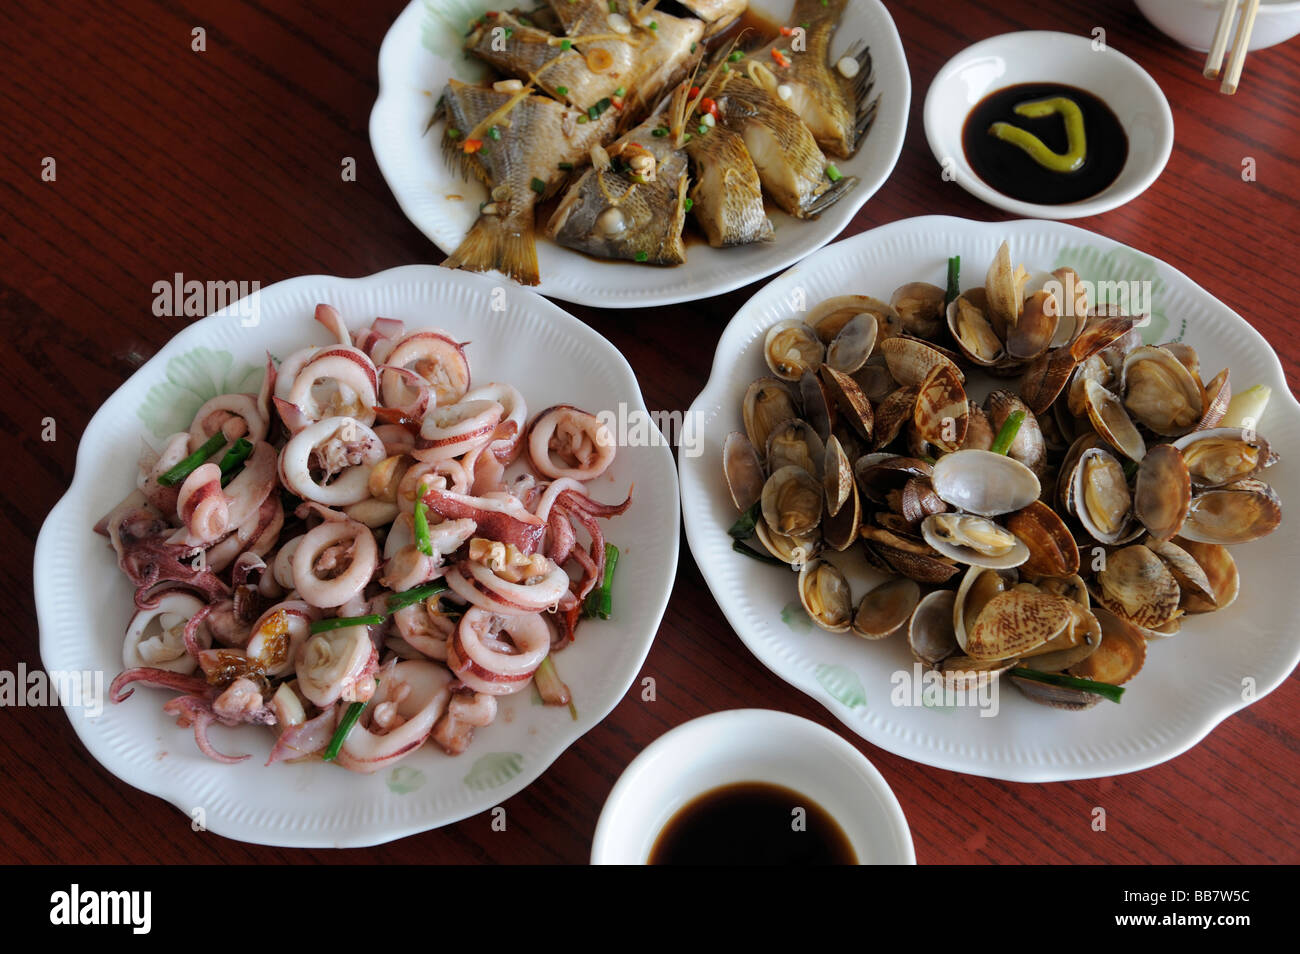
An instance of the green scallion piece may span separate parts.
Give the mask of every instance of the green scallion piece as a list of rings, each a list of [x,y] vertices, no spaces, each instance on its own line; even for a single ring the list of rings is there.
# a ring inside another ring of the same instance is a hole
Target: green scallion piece
[[[338,617],[313,621],[309,627],[310,634],[315,634],[355,626],[364,626],[378,625],[384,622],[385,616],[376,614],[357,617]]]
[[[391,594],[386,601],[388,612],[393,613],[417,603],[423,602],[431,597],[446,591],[448,588],[445,582],[440,580],[427,583],[399,593]]]
[[[355,702],[350,704],[323,755],[324,761],[331,761],[335,759],[366,706],[369,702]],[[376,679],[377,685],[380,680]]]
[[[741,554],[763,563],[783,567],[788,566],[784,562],[772,556],[758,552],[738,540],[734,540],[732,546],[733,551]]]
[[[731,72],[731,66],[728,64],[724,64],[722,68],[723,73],[727,73]]]
[[[761,502],[756,502],[748,510],[744,512],[728,530],[728,534],[736,540],[746,540],[754,535],[757,521],[761,512]]]
[[[605,563],[604,572],[601,584],[597,587],[587,596],[584,607],[584,616],[588,618],[610,619],[612,609],[612,581],[615,569],[619,556],[619,551],[613,544],[605,543]]]
[[[565,39],[560,42],[560,50],[565,51],[571,50],[572,45],[571,40]]]
[[[454,128],[448,128],[446,131],[447,138],[454,139],[458,139],[462,133],[458,129]]]
[[[577,124],[586,124],[589,120],[587,114],[584,113],[578,116],[577,121],[576,119]]]
[[[500,141],[501,135],[499,128],[495,126],[491,126],[488,131],[488,137],[494,141]]]
[[[669,134],[669,130],[664,127],[657,127],[652,132],[653,136],[661,138],[666,136]]]
[[[534,192],[540,195],[546,191],[546,183],[541,179],[535,177],[531,179],[530,186]]]
[[[504,28],[504,38],[508,39],[513,36],[513,29],[508,27]]]
[[[608,5],[610,13],[618,13],[618,7],[617,0],[610,0]]]
[[[684,211],[689,213],[692,209],[694,204],[694,200],[688,196],[684,201]]]
[[[731,53],[728,58],[728,62],[738,62],[744,58],[744,53],[738,50]]]
[[[842,174],[834,164],[831,164],[826,167],[826,174],[832,182],[837,182],[844,178]]]
[[[693,42],[690,48],[690,53],[694,54],[698,48],[698,43]]]
[[[649,28],[653,31],[658,31],[658,26],[657,21],[651,21],[649,24]]]
[[[635,255],[635,261],[639,263],[643,263],[647,261],[649,256],[645,251],[638,251]]]
[[[1119,704],[1125,689],[1115,685],[1082,678],[1067,676],[1055,673],[1046,673],[1026,668],[1017,667],[1010,670],[1010,675],[1051,685],[1094,693]]]
[[[552,657],[548,654],[534,674],[535,687],[544,704],[549,705],[567,705],[574,720],[578,718],[577,710],[572,700],[572,693],[560,677],[554,665]]]
[[[708,133],[708,126],[702,123],[697,127],[697,130],[700,135],[704,135]]]
[[[568,86],[557,86],[556,89],[557,94],[561,96],[567,96],[569,92]]]
[[[422,499],[415,502],[414,517],[415,541],[418,550],[426,556],[433,556],[433,550],[429,532],[429,526],[427,516],[428,506]]]
[[[253,444],[241,436],[232,446],[223,457],[219,465],[222,473],[221,484],[224,488],[236,476],[244,461],[252,454]]]
[[[626,91],[624,87],[620,86],[614,91],[612,95],[616,97],[622,97],[626,96]]]
[[[1005,455],[1014,441],[1025,418],[1025,410],[1016,410],[1009,415],[1003,424],[990,448],[993,453]]]
[[[960,295],[960,256],[953,256],[948,259],[947,288],[945,296],[945,307]]]
[[[558,168],[563,171],[572,171],[574,167],[573,163],[569,162],[561,162],[558,164]]]
[[[219,430],[210,437],[194,452],[172,467],[158,478],[158,483],[163,486],[169,487],[181,482],[227,442],[223,433]]]

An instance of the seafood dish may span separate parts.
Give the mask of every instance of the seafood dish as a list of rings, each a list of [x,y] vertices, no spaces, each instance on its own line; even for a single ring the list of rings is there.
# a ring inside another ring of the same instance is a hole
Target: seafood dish
[[[703,0],[682,4],[681,16],[658,9],[658,0],[550,0],[533,11],[491,11],[471,22],[464,44],[466,54],[488,65],[496,78],[479,85],[452,79],[441,92],[429,126],[445,157],[467,179],[481,181],[489,194],[467,235],[443,264],[474,271],[498,271],[525,285],[538,285],[537,234],[594,257],[658,266],[683,265],[692,229],[716,249],[769,241],[774,237],[767,203],[798,219],[815,218],[859,184],[834,164],[857,154],[879,108],[869,48],[859,40],[837,55],[832,41],[848,0],[795,0],[789,24],[766,33],[747,24],[745,0]]]
[[[135,490],[97,524],[136,592],[123,646],[123,667],[108,696],[120,704],[140,685],[172,691],[162,710],[192,731],[202,753],[229,764],[250,756],[224,754],[209,737],[210,726],[265,725],[278,734],[267,763],[319,758],[365,774],[386,769],[431,741],[451,756],[466,751],[476,730],[494,722],[499,698],[534,687],[545,704],[574,707],[553,656],[572,642],[583,619],[611,619],[611,585],[619,550],[605,540],[601,521],[625,513],[632,501],[600,502],[587,489],[615,461],[615,439],[596,416],[567,404],[530,414],[524,394],[509,382],[473,382],[466,344],[435,328],[407,330],[403,322],[379,317],[353,333],[335,308],[321,303],[314,314],[332,340],[268,360],[260,393],[222,393],[201,405],[189,428],[140,453]]]
[[[722,478],[740,517],[730,529],[734,551],[795,570],[798,600],[809,620],[823,630],[869,640],[904,639],[915,661],[953,690],[984,689],[1004,675],[1032,701],[1071,711],[1116,701],[1145,664],[1149,644],[1175,636],[1189,616],[1226,608],[1243,586],[1230,548],[1268,535],[1281,523],[1281,498],[1264,478],[1279,456],[1259,427],[1270,393],[1263,384],[1233,392],[1229,369],[1202,366],[1203,356],[1182,341],[1144,342],[1145,319],[1108,301],[1089,301],[1093,288],[1068,266],[1034,278],[1003,241],[980,286],[961,289],[959,258],[950,259],[946,287],[919,280],[896,288],[887,302],[863,294],[834,297],[769,328],[762,346],[769,373],[749,384],[738,422],[722,446]],[[885,580],[856,597],[848,583],[853,560]]]

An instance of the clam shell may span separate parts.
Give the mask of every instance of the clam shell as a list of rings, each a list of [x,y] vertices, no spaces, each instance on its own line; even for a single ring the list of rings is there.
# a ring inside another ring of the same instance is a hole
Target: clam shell
[[[798,381],[805,371],[817,371],[822,364],[825,354],[825,346],[815,331],[803,322],[795,319],[789,319],[777,323],[770,328],[765,336],[763,353],[769,368],[777,378],[787,381]]]
[[[1281,501],[1275,491],[1263,481],[1251,478],[1206,491],[1193,497],[1186,519],[1180,531],[1182,537],[1197,542],[1230,545],[1252,541],[1270,533],[1281,523]]]
[[[1104,607],[1123,619],[1139,626],[1154,628],[1165,624],[1178,613],[1181,591],[1175,578],[1163,561],[1145,545],[1131,545],[1110,554],[1103,569],[1097,573],[1095,597]]]
[[[800,601],[813,623],[824,630],[835,633],[847,632],[850,628],[853,611],[850,587],[843,573],[834,565],[824,560],[814,559],[803,566],[799,573],[798,586]]]
[[[886,397],[875,410],[874,423],[875,438],[872,445],[874,450],[887,446],[894,441],[907,423],[912,419],[920,389],[916,386],[909,386],[895,391]]]
[[[1117,396],[1090,378],[1084,381],[1085,394],[1084,402],[1088,417],[1097,433],[1121,453],[1134,460],[1140,461],[1146,452],[1145,442]]]
[[[966,565],[1002,569],[1019,566],[1029,559],[1030,551],[1022,540],[987,518],[966,514],[944,514],[927,516],[921,523],[922,538],[939,554]]]
[[[1040,415],[1048,410],[1069,381],[1077,363],[1069,348],[1054,348],[1044,353],[1029,363],[1025,371],[1020,387],[1020,397],[1033,412]]]
[[[776,426],[784,421],[798,416],[793,396],[787,386],[777,378],[765,377],[756,380],[749,385],[742,403],[742,415],[746,435],[755,449],[765,449],[769,435]]]
[[[935,491],[943,500],[956,508],[987,517],[996,516],[1024,508],[1040,496],[1041,487],[1037,477],[1023,464],[1003,455],[981,450],[960,450],[941,457],[934,466],[931,478]]]
[[[1066,576],[1077,573],[1079,568],[1079,549],[1064,521],[1053,509],[1036,499],[1026,507],[1009,515],[1006,519],[1006,527],[1027,546],[1029,557],[1021,566],[1022,573],[1046,576]]]
[[[1235,561],[1228,549],[1221,545],[1187,540],[1180,537],[1172,541],[1192,557],[1204,572],[1213,594],[1212,599],[1208,599],[1184,589],[1182,606],[1189,613],[1206,613],[1227,607],[1237,598],[1240,588],[1240,577]]]
[[[1256,433],[1236,426],[1195,431],[1174,442],[1172,446],[1182,452],[1192,484],[1199,489],[1212,489],[1255,476],[1269,463],[1271,452],[1268,443]]]
[[[1182,455],[1174,445],[1162,444],[1149,449],[1138,470],[1133,496],[1133,513],[1156,542],[1167,541],[1179,532],[1187,515],[1192,498],[1191,479]]]
[[[774,471],[764,484],[761,496],[762,515],[769,528],[787,536],[800,536],[811,532],[820,524],[822,514],[824,493],[820,482],[806,470],[796,465],[788,465]]]
[[[1131,524],[1132,498],[1122,466],[1117,458],[1106,447],[1092,447],[1082,452],[1067,478],[1071,485],[1067,500],[1069,511],[1077,516],[1085,531],[1094,539],[1103,544],[1114,545],[1126,539]]]
[[[968,401],[961,382],[950,366],[936,365],[921,385],[913,412],[913,422],[920,438],[947,453],[960,449],[965,437],[968,425]]]
[[[827,513],[834,517],[848,499],[855,483],[852,466],[838,438],[831,434],[825,445],[823,464],[823,487],[825,492]]]
[[[790,419],[776,426],[770,434],[766,448],[766,464],[769,471],[774,472],[786,466],[799,466],[809,472],[814,478],[821,479],[823,473],[825,446],[812,425],[801,419]]]
[[[848,321],[826,348],[825,362],[829,367],[846,374],[851,374],[862,368],[874,350],[878,331],[878,324],[876,318],[867,312],[855,316]]]
[[[936,365],[949,365],[959,381],[964,382],[964,376],[955,362],[931,343],[907,336],[898,336],[882,341],[879,349],[885,358],[891,375],[901,386],[918,386],[925,380]]]
[[[921,588],[915,581],[901,577],[888,581],[867,593],[859,604],[852,621],[852,632],[865,639],[872,640],[885,638],[900,630],[912,617],[921,597]]]
[[[929,340],[937,335],[943,326],[945,309],[944,304],[946,293],[944,288],[926,282],[913,282],[903,285],[894,291],[890,303],[901,319],[902,329],[905,333]]]
[[[1019,656],[1052,640],[1070,624],[1071,614],[1067,599],[1053,594],[1014,589],[996,594],[972,622],[967,619],[964,649],[967,655],[978,661],[1003,660]]]
[[[874,422],[874,416],[870,402],[855,381],[848,375],[838,371],[828,365],[824,365],[821,370],[822,378],[827,390],[839,412],[852,428],[856,432],[866,441],[871,442]]]
[[[1059,318],[1056,301],[1049,292],[1040,290],[1029,296],[1025,301],[1018,321],[1007,328],[1005,344],[1007,356],[1011,359],[1022,361],[1032,359],[1044,353],[1050,347],[1055,336]]]
[[[939,590],[929,594],[919,601],[908,623],[908,642],[915,659],[931,667],[936,667],[945,659],[960,652],[953,626],[953,606],[956,595],[950,590]]]
[[[953,340],[964,357],[976,364],[985,367],[992,367],[1005,359],[1007,355],[1004,343],[995,330],[987,314],[987,301],[984,288],[975,288],[961,294],[948,305],[946,312],[947,326]]]
[[[1169,349],[1156,346],[1143,346],[1134,350],[1124,359],[1121,381],[1125,407],[1133,419],[1155,433],[1165,436],[1180,436],[1189,432],[1199,423],[1205,411],[1205,393],[1199,381]]]
[[[725,479],[734,504],[741,513],[749,510],[760,499],[765,481],[764,472],[757,452],[746,436],[738,432],[730,432],[724,441],[723,454]]]

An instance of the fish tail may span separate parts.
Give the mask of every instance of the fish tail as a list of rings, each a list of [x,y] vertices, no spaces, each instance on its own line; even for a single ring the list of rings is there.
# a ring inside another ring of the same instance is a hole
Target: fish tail
[[[815,217],[833,205],[859,183],[859,179],[854,176],[843,176],[804,207],[801,211],[801,217],[806,218]]]
[[[480,272],[497,270],[523,285],[538,285],[540,280],[534,232],[530,221],[519,227],[495,215],[482,215],[476,222],[458,248],[442,263],[446,267]]]

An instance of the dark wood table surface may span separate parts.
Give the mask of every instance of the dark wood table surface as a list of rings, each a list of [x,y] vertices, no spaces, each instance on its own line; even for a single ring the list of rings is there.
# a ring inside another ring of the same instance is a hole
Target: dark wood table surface
[[[405,1],[212,0],[208,2],[23,0],[0,6],[0,191],[0,303],[5,343],[0,364],[0,419],[4,440],[0,669],[40,665],[30,572],[40,523],[71,481],[79,434],[95,409],[187,320],[152,315],[153,283],[179,272],[190,278],[271,282],[308,272],[355,276],[443,257],[401,214],[373,159],[367,133],[380,42]],[[1106,30],[1108,43],[1139,61],[1160,83],[1172,105],[1178,138],[1166,172],[1146,194],[1119,210],[1077,223],[1172,263],[1248,319],[1277,348],[1293,389],[1300,380],[1295,294],[1300,285],[1300,42],[1250,55],[1240,93],[1227,98],[1199,75],[1203,58],[1160,35],[1128,2],[889,0],[910,61],[913,91],[909,133],[895,173],[846,230],[845,236],[905,217],[939,212],[992,221],[1004,216],[942,179],[922,135],[921,108],[930,80],[945,60],[975,40],[1018,29]],[[643,673],[657,678],[658,701],[644,704],[633,690],[602,724],[566,751],[542,777],[507,803],[508,829],[494,833],[487,814],[374,849],[303,851],[258,847],[191,830],[189,817],[117,780],[87,754],[58,708],[11,708],[0,713],[0,860],[38,862],[585,862],[602,804],[625,764],[660,734],[693,717],[738,706],[782,709],[842,731],[830,713],[764,669],[730,630],[683,542],[676,587]],[[1300,861],[1299,681],[1293,676],[1272,694],[1224,722],[1191,751],[1159,767],[1118,778],[1045,785],[1010,784],[923,767],[846,735],[882,770],[908,816],[919,862],[1255,863]],[[714,299],[652,311],[569,309],[616,344],[635,368],[650,409],[685,410],[706,381],[718,335],[756,286]],[[1093,807],[1107,809],[1107,831],[1091,830]],[[356,158],[356,182],[341,181],[341,161]],[[191,50],[192,29],[206,29],[206,52]],[[40,439],[46,416],[57,420],[57,441]],[[56,181],[42,180],[44,157],[56,159]],[[1257,181],[1242,181],[1245,158],[1256,160]]]

